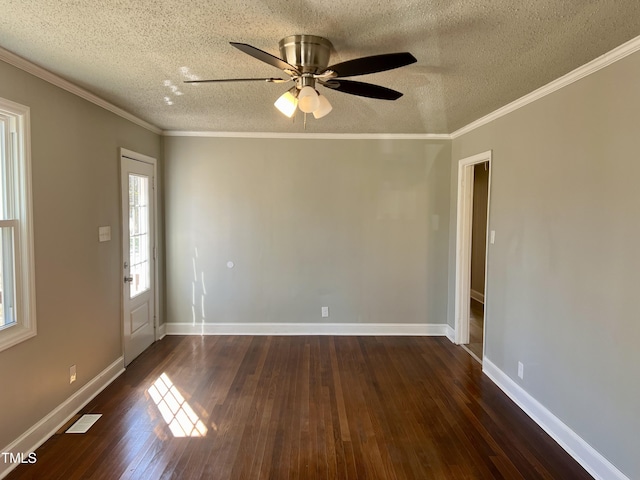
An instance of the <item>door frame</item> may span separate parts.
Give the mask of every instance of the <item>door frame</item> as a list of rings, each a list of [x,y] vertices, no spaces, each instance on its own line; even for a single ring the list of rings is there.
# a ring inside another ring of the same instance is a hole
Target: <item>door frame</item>
[[[122,179],[123,158],[150,164],[153,168],[153,174],[152,191],[154,206],[153,223],[154,243],[151,247],[152,251],[152,263],[154,283],[153,291],[154,295],[154,342],[159,341],[159,326],[160,322],[159,297],[159,286],[158,251],[157,247],[158,241],[158,191],[157,184],[158,162],[155,158],[126,149],[121,147],[119,158],[119,177]],[[124,360],[124,289],[121,284],[120,293],[121,291],[121,342],[122,356]],[[120,272],[124,263],[125,248],[128,248],[128,238],[125,246],[124,232],[120,231],[120,244],[122,249],[120,256]],[[123,225],[124,208],[121,204],[120,213],[120,226]],[[122,199],[122,180],[119,182],[120,188],[120,196]],[[122,275],[119,280],[122,282]]]
[[[483,152],[463,159],[458,162],[458,180],[456,246],[455,297],[455,343],[459,345],[469,343],[470,298],[471,290],[470,286],[471,280],[471,248],[473,216],[473,191],[474,169],[476,164],[488,162],[489,166],[487,204],[487,218],[485,264],[485,315],[484,330],[486,331],[486,321],[487,315],[486,311],[488,286],[487,280],[488,276],[490,208],[492,166],[492,150]],[[484,353],[485,336],[483,331],[483,359]]]

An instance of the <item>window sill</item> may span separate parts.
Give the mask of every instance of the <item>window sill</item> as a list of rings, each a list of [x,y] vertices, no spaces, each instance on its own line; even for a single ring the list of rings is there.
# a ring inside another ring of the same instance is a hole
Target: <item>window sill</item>
[[[37,332],[35,326],[29,327],[19,324],[15,324],[0,330],[0,351],[5,350],[37,335]]]

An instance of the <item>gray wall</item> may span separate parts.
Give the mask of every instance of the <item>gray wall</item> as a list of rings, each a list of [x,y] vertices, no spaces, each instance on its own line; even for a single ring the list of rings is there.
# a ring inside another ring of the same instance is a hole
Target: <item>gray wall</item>
[[[640,89],[640,54],[636,53],[559,91],[452,141],[452,186],[456,181],[458,160],[486,150],[493,149],[490,222],[497,238],[489,253],[486,310],[486,357],[629,477],[640,478],[640,372],[640,325],[636,296],[638,292],[640,211],[637,181],[640,176]],[[524,362],[524,381],[517,378],[517,361]],[[454,187],[451,198],[455,210],[456,194]]]
[[[446,323],[450,153],[450,141],[400,140],[352,140],[211,138],[167,137],[165,141],[167,249],[167,321],[172,322],[209,322]],[[330,318],[320,318],[321,306],[330,306]],[[226,261],[234,261],[235,268],[227,269]]]
[[[0,443],[0,448],[9,444],[122,355],[120,310],[121,268],[119,169],[119,146],[159,158],[161,144],[158,136],[82,99],[0,61],[0,97],[31,107],[32,174],[36,284],[37,336],[0,353]],[[101,224],[112,226],[112,241],[98,243],[98,228]],[[77,364],[78,381],[69,386],[69,366]]]

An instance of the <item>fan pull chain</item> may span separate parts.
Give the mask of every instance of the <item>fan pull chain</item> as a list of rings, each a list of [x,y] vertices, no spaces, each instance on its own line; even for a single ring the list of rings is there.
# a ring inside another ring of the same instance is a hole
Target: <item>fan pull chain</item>
[[[307,120],[307,114],[305,111],[304,116],[304,120],[303,124],[304,126],[304,130],[306,130]]]

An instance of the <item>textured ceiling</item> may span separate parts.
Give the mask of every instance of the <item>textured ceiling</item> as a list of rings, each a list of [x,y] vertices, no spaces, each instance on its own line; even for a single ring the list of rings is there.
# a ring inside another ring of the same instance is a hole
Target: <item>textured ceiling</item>
[[[396,101],[374,100],[323,89],[334,110],[321,120],[308,119],[307,132],[332,133],[450,133],[582,65],[640,34],[640,2],[636,0],[538,0],[534,1],[422,0],[375,1],[285,0],[100,0],[0,0],[0,46],[78,85],[121,108],[165,130],[241,132],[303,132],[301,114],[294,123],[275,110],[273,103],[291,84],[249,83],[186,85],[182,81],[192,78],[261,77],[281,76],[282,72],[233,48],[228,41],[247,43],[279,57],[278,41],[287,35],[304,33],[324,36],[334,44],[330,64],[374,54],[410,51],[419,61],[403,68],[355,78],[401,91],[406,95]]]

